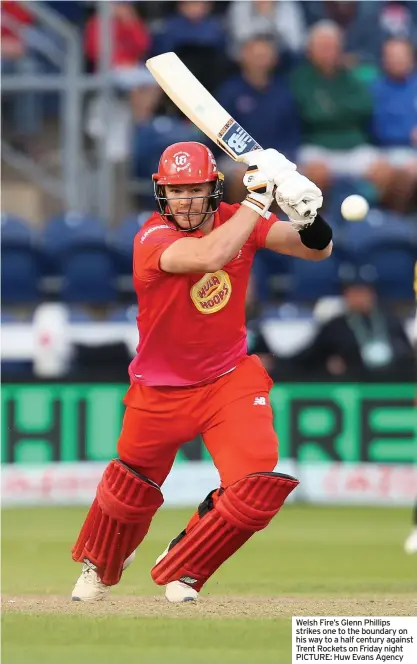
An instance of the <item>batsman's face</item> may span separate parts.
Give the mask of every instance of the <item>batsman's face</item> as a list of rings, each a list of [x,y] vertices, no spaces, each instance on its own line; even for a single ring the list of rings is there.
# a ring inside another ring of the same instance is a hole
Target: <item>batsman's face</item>
[[[208,209],[208,196],[212,193],[213,183],[200,183],[202,184],[178,185],[165,185],[165,195],[170,209],[175,221],[180,228],[189,229],[190,227],[198,226],[202,221]]]

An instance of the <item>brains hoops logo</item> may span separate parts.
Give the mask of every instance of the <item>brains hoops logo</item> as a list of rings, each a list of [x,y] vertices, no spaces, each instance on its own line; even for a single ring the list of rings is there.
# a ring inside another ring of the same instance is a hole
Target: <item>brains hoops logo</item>
[[[231,281],[228,274],[224,270],[220,270],[214,273],[206,273],[197,283],[193,285],[190,291],[191,298],[194,304],[199,311],[204,314],[210,314],[215,313],[225,307],[230,299],[232,291]]]
[[[173,155],[174,161],[175,166],[177,171],[182,171],[186,169],[190,166],[190,154],[186,152],[182,151],[178,152]]]

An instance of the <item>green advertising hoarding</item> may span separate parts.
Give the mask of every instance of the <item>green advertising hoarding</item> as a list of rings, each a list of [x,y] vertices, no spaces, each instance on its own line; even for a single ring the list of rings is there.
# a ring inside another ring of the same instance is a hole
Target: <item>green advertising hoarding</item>
[[[307,383],[275,385],[270,394],[275,416],[275,425],[280,441],[280,458],[294,458],[300,461],[360,461],[386,463],[408,463],[417,461],[417,412],[414,405],[415,387],[410,384],[359,385],[353,384],[316,384]],[[2,463],[44,463],[50,461],[104,461],[114,456],[123,413],[122,399],[127,386],[116,384],[44,384],[4,384],[2,390]],[[185,445],[179,454],[179,459],[188,460],[208,459],[209,455],[199,439]]]

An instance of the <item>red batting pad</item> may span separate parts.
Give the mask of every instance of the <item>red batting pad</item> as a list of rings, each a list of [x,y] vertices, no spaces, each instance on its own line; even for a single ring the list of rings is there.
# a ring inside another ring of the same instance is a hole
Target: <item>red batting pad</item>
[[[255,532],[265,528],[273,517],[280,509],[288,496],[299,483],[296,479],[290,476],[277,473],[256,473],[245,477],[230,485],[218,499],[213,509],[204,516],[169,552],[152,570],[152,578],[158,585],[164,585],[172,581],[179,580],[183,577],[188,577],[186,582],[198,591],[220,565],[239,549]],[[194,583],[190,584],[190,579],[195,579]]]
[[[146,478],[136,473],[118,460],[112,460],[107,467],[98,486],[96,497],[88,513],[76,543],[72,550],[73,561],[82,562],[86,558],[95,565],[102,582],[107,585],[114,585],[120,580],[123,564],[127,557],[136,549],[147,533],[153,516],[163,502],[163,496],[158,486]]]

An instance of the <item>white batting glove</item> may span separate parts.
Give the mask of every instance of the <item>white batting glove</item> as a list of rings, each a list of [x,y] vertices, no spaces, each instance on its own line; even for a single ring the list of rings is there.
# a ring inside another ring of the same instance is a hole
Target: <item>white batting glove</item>
[[[275,196],[277,203],[289,218],[293,226],[296,230],[300,230],[314,222],[318,209],[323,205],[323,198],[321,190],[310,180],[296,171],[291,176],[280,182],[274,181],[277,185]]]
[[[250,167],[255,166],[266,175],[268,179],[273,180],[277,186],[296,171],[296,164],[290,161],[283,155],[274,149],[268,149],[264,150],[255,150],[247,153],[242,157],[242,161]]]
[[[243,181],[248,190],[248,194],[244,201],[242,201],[242,205],[249,207],[262,216],[266,216],[274,197],[274,189],[275,185],[273,180],[269,180],[264,172],[258,169],[256,165],[249,166],[244,176]]]

